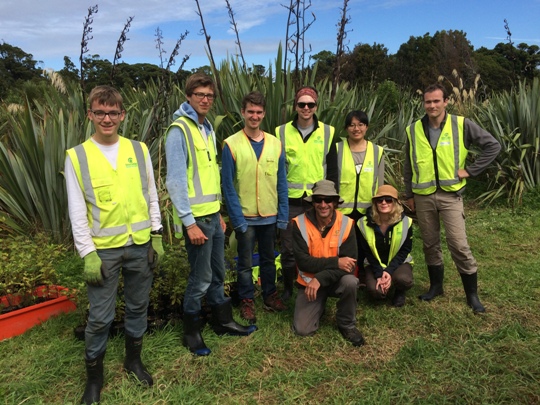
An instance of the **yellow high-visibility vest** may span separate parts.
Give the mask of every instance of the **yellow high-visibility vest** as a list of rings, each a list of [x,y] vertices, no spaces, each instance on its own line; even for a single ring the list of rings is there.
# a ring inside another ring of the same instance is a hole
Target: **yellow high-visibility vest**
[[[412,171],[412,192],[420,195],[428,195],[434,193],[439,186],[443,191],[454,192],[458,191],[466,185],[466,179],[460,179],[458,175],[458,169],[464,169],[468,151],[464,143],[464,117],[448,114],[445,124],[441,132],[435,151],[431,147],[429,140],[425,133],[421,120],[416,121],[406,129],[410,147],[409,155]]]
[[[145,244],[150,238],[151,223],[149,209],[150,201],[146,168],[146,158],[148,150],[145,144],[124,138],[120,136],[116,170],[114,170],[107,159],[91,139],[67,151],[74,168],[80,186],[84,193],[87,209],[87,216],[92,239],[97,249],[115,248],[123,246],[127,243],[130,236],[135,244]]]

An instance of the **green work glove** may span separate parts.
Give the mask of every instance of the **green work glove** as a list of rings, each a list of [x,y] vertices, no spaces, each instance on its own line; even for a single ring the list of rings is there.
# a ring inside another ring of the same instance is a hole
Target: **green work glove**
[[[102,261],[95,250],[84,257],[84,274],[85,280],[89,285],[94,286],[103,286],[103,279],[101,269]]]
[[[153,268],[157,265],[160,259],[164,254],[164,251],[162,241],[162,235],[156,234],[152,234],[151,237],[151,245],[149,261]]]

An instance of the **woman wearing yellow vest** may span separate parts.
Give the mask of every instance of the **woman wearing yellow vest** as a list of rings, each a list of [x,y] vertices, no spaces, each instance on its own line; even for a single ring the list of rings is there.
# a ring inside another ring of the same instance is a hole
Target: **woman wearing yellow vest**
[[[396,307],[402,307],[405,303],[406,291],[413,287],[412,258],[410,254],[412,247],[412,220],[403,214],[403,208],[398,199],[398,191],[390,185],[384,185],[379,188],[378,193],[372,198],[372,206],[358,224],[360,232],[359,244],[366,254],[366,287],[371,296],[377,299],[382,299],[386,297],[393,284],[395,289],[392,305]]]
[[[364,111],[355,110],[350,112],[345,118],[345,126],[348,136],[337,144],[339,193],[345,202],[337,209],[357,222],[366,214],[366,210],[371,206],[372,196],[376,194],[379,186],[384,184],[384,166],[383,148],[365,139],[369,124],[369,118]],[[365,274],[363,268],[364,253],[359,249],[358,263],[360,284],[365,284]],[[355,227],[357,240],[359,240],[358,228]]]

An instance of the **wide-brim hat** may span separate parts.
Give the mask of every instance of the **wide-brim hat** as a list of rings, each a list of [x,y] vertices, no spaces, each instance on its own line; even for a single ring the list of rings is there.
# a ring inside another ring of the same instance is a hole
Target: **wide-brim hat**
[[[399,200],[398,196],[398,192],[393,186],[389,185],[383,185],[378,188],[378,192],[372,198],[372,200],[381,197],[389,196],[395,199],[395,200]]]
[[[340,204],[344,202],[340,197],[335,188],[334,182],[327,180],[322,180],[314,184],[312,191],[312,196],[308,196],[303,199],[311,204],[313,195],[318,196],[337,197]]]

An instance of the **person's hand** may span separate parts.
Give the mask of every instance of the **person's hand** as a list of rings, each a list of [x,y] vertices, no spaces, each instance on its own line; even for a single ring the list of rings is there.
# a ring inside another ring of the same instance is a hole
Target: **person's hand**
[[[156,234],[151,234],[151,245],[149,254],[152,256],[149,261],[152,266],[153,267],[157,266],[160,260],[164,255],[164,251],[162,241],[162,235]]]
[[[470,177],[470,174],[464,169],[458,169],[458,173],[457,173],[460,180],[465,179]]]
[[[355,268],[356,264],[356,259],[355,259],[348,257],[340,257],[338,260],[338,265],[339,269],[343,270],[349,273],[353,272]]]
[[[320,285],[319,281],[315,278],[313,278],[307,285],[305,289],[305,293],[307,297],[308,301],[315,301],[317,296],[317,292],[320,287]]]
[[[384,271],[381,277],[377,279],[376,288],[376,289],[380,289],[383,294],[386,295],[391,285],[391,276],[388,272]]]
[[[413,197],[407,199],[407,205],[409,208],[411,212],[415,212],[415,202]]]
[[[226,231],[227,226],[220,213],[220,224],[223,232],[225,233]]]
[[[88,285],[95,286],[103,286],[103,279],[101,271],[102,261],[95,250],[84,257],[84,278]]]
[[[186,227],[187,234],[189,238],[191,243],[194,245],[201,245],[205,243],[208,239],[196,223],[187,228]]]

